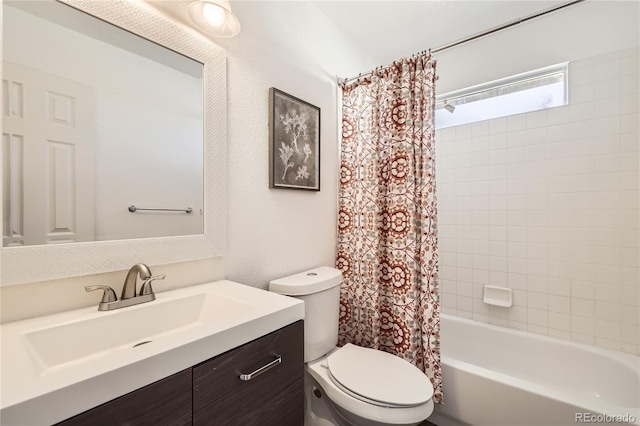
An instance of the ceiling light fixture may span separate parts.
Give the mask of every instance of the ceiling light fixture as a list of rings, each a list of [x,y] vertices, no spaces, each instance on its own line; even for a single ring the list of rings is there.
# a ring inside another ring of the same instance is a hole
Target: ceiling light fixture
[[[206,33],[219,37],[228,38],[236,36],[240,31],[241,27],[239,21],[232,11],[228,0],[196,0],[189,4],[188,9],[191,18]]]

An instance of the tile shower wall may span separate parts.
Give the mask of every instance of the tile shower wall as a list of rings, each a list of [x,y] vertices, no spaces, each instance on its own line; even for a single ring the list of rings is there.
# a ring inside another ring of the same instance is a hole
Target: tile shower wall
[[[640,329],[639,220],[638,47],[570,63],[570,105],[438,130],[437,135],[437,166],[441,271],[441,300],[443,312],[475,320],[593,345],[638,354]],[[513,288],[514,304],[510,309],[491,306],[482,303],[483,284]]]

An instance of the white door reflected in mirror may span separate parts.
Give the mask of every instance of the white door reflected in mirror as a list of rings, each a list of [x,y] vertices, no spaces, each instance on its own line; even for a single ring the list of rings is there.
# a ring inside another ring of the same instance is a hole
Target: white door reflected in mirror
[[[4,118],[3,134],[5,154],[5,220],[4,247],[55,243],[91,241],[95,240],[94,219],[94,142],[92,132],[95,104],[91,87],[47,73],[8,62],[3,62],[3,78],[11,89],[4,93],[10,107]]]

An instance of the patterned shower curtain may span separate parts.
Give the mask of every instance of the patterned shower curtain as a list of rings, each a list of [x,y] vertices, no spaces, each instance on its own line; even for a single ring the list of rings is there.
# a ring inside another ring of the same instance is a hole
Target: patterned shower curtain
[[[392,353],[410,362],[425,372],[434,386],[434,400],[442,403],[439,337],[439,306],[435,166],[434,112],[435,102],[435,62],[428,53],[396,62],[386,69],[374,71],[371,77],[342,86],[342,136],[339,192],[337,266],[344,274],[344,283],[341,289],[340,326],[340,344],[352,343]]]

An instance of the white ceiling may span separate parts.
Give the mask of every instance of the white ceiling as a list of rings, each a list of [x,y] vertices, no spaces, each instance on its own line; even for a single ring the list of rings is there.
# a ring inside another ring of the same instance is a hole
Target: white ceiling
[[[388,64],[397,59],[431,48],[435,48],[550,8],[568,2],[555,0],[514,1],[446,0],[411,1],[314,1],[313,3],[358,44],[369,53],[376,62],[372,67]]]
[[[353,0],[349,1],[315,0],[298,0],[294,3],[306,2],[313,5],[349,37],[355,45],[362,49],[373,60],[369,68],[388,64],[400,58],[420,51],[438,47],[521,18],[540,12],[567,2],[558,0],[415,0],[410,1],[392,0],[381,1]],[[275,1],[267,0],[250,1],[242,0],[232,0],[231,5],[241,23],[256,22],[254,15]],[[146,0],[164,13],[172,18],[189,25],[190,21],[187,15],[188,0]],[[269,28],[269,22],[259,21]]]

